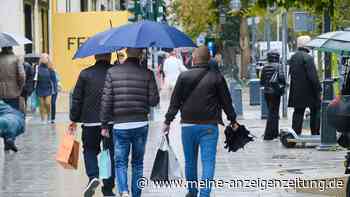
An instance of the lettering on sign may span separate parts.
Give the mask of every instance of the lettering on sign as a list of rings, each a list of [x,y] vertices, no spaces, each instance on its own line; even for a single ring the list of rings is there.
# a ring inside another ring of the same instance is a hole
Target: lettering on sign
[[[75,51],[76,50],[90,37],[68,37],[67,40],[67,49],[70,50],[74,47]]]

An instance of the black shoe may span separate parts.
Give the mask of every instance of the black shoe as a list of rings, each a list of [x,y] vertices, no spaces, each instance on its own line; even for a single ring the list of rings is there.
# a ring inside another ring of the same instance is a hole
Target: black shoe
[[[185,197],[196,197],[198,196],[192,193],[187,193]]]
[[[112,190],[107,190],[103,188],[102,189],[103,197],[115,197],[116,196],[113,192]]]
[[[96,190],[100,183],[100,181],[96,178],[94,178],[90,180],[84,192],[84,197],[93,197],[94,193],[95,195],[95,190]]]
[[[6,140],[4,141],[5,147],[5,151],[7,151],[11,150],[15,152],[18,152],[18,149],[13,140]]]

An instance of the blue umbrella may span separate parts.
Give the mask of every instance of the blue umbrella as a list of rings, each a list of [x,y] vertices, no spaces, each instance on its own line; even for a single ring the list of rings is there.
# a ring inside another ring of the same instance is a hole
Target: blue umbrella
[[[118,46],[126,48],[146,48],[150,47],[167,48],[192,47],[197,47],[190,38],[182,32],[175,28],[162,23],[154,22],[146,20],[132,24],[125,25],[118,28],[114,28],[106,32],[105,36],[99,44],[109,47],[118,47]]]
[[[101,54],[114,52],[120,50],[121,48],[122,47],[108,46],[107,46],[99,44],[103,38],[107,35],[108,35],[109,31],[104,31],[106,32],[101,32],[90,38],[81,45],[75,54],[73,58],[74,59],[87,57],[89,56]]]

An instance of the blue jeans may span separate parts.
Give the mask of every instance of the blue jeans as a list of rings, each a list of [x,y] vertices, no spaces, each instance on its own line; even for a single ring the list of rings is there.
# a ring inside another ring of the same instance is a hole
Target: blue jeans
[[[55,121],[56,115],[56,104],[58,93],[56,93],[52,95],[51,98],[51,120],[54,121]]]
[[[132,183],[131,189],[132,197],[141,197],[141,189],[138,188],[137,183],[139,179],[143,177],[143,169],[145,149],[148,133],[148,126],[139,128],[124,130],[115,129],[113,133],[114,142],[115,148],[115,162],[116,180],[118,187],[120,193],[129,191],[128,186],[128,167],[130,148],[132,153],[131,157],[132,159],[131,163],[132,165]]]
[[[202,166],[203,166],[202,173],[202,181],[209,181],[213,180],[215,171],[216,155],[217,151],[218,131],[218,125],[205,124],[207,125],[198,125],[186,127],[182,127],[182,140],[185,159],[185,173],[187,181],[198,181],[198,152],[200,147],[201,154]],[[200,189],[200,197],[210,197],[211,187],[209,187]],[[198,188],[193,185],[189,184],[188,191],[197,197],[198,192]]]

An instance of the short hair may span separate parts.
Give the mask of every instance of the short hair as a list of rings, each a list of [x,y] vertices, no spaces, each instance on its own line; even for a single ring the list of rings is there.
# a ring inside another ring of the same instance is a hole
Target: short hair
[[[195,60],[195,64],[206,63],[208,63],[211,57],[210,54],[208,47],[204,46],[200,46],[200,47],[195,49],[193,53],[193,56]]]
[[[134,48],[127,48],[126,51],[128,59],[130,57],[136,58],[140,58],[139,57],[142,53],[142,49]]]

